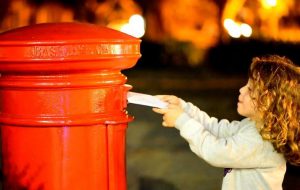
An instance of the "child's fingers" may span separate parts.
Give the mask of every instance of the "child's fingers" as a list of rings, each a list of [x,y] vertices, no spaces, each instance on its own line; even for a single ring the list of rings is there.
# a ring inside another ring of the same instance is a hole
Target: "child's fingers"
[[[155,97],[159,98],[160,100],[165,101],[167,102],[170,98],[168,97],[171,95],[156,95]]]
[[[160,99],[161,99],[166,96],[168,95],[156,95],[154,96]]]
[[[164,120],[162,123],[162,126],[167,127],[169,126],[167,124]]]
[[[155,97],[157,97],[161,100],[167,102],[171,104],[176,104],[180,101],[178,101],[178,97],[177,97],[173,95],[158,95]]]
[[[162,124],[163,127],[168,127],[169,128],[174,126],[169,125],[167,122],[163,121]]]
[[[180,107],[179,106],[175,104],[168,104],[168,109],[172,109]]]
[[[161,114],[165,114],[167,111],[167,109],[153,108],[152,110],[157,113]]]

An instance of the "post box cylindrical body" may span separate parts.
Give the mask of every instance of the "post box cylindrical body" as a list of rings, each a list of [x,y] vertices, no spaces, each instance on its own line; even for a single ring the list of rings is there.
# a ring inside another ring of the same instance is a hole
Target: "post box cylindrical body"
[[[126,85],[126,78],[120,71],[134,66],[139,57],[140,40],[114,30],[89,24],[75,23],[52,23],[50,24],[39,24],[16,29],[0,34],[0,114],[2,145],[2,164],[4,179],[4,189],[15,190],[126,190],[125,143],[126,127],[131,118],[126,112],[127,101],[126,96],[130,86]]]

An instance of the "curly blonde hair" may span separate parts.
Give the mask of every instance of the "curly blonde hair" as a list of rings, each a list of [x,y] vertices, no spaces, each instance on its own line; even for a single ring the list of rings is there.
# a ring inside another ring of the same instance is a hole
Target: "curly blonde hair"
[[[261,117],[263,124],[260,130],[260,133],[265,140],[269,140],[273,145],[276,150],[284,155],[287,161],[294,165],[300,165],[300,81],[300,68],[287,58],[274,55],[269,56],[253,58],[249,71],[249,78],[252,83],[252,88],[251,97],[255,100],[257,104],[256,108]]]

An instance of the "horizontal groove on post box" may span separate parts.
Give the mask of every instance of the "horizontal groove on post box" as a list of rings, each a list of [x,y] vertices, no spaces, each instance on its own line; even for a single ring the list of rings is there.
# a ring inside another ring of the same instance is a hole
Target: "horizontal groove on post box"
[[[86,116],[81,115],[77,115],[70,117],[47,116],[41,117],[43,116],[37,117],[31,116],[23,117],[19,115],[15,116],[12,115],[0,114],[0,123],[3,124],[7,125],[28,126],[44,127],[63,126],[84,126],[102,124],[118,124],[127,123],[133,120],[133,117],[128,115],[124,112],[123,114],[110,116],[102,114],[97,114]]]
[[[108,86],[121,85],[125,83],[128,78],[118,70],[103,70],[92,74],[91,72],[81,73],[53,74],[45,75],[47,74],[35,75],[9,74],[2,74],[0,78],[0,84],[1,88],[17,88],[24,89],[22,88],[33,89],[39,90],[38,89],[69,88],[85,88],[92,87],[97,88]]]
[[[47,72],[45,73],[54,72],[73,72],[101,70],[105,70],[110,69],[117,70],[128,69],[134,66],[136,62],[140,56],[138,57],[120,57],[106,58],[105,60],[101,59],[85,60],[55,60],[56,61],[50,60],[42,60],[44,61],[37,60],[40,62],[35,62],[35,60],[17,61],[13,61],[9,62],[0,59],[0,72],[5,73],[5,72],[26,73],[31,73],[36,72],[34,73]]]

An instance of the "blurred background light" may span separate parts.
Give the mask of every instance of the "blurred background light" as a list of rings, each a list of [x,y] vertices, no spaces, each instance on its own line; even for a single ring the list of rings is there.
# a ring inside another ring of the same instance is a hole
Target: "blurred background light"
[[[224,25],[226,29],[227,30],[229,35],[234,38],[240,38],[241,34],[241,31],[239,26],[236,22],[231,19],[227,19],[224,21]]]
[[[233,21],[235,20],[229,19],[225,19],[223,23],[224,25],[224,27],[227,31],[229,35],[233,38],[240,38],[242,36],[246,37],[250,37],[252,33],[252,27],[245,23],[240,23]]]
[[[245,37],[250,37],[252,33],[252,29],[251,26],[245,23],[242,23],[240,26],[240,30],[242,35]]]
[[[107,27],[123,32],[129,35],[133,36],[137,38],[142,38],[145,33],[145,23],[144,19],[141,15],[137,14],[135,14],[131,16],[130,17],[127,21],[126,19],[114,21],[110,23],[107,24]]]
[[[145,33],[145,23],[144,19],[141,15],[135,14],[130,17],[129,22],[121,27],[120,31],[121,31],[128,34],[133,36],[137,38],[142,38]]]
[[[222,45],[229,45],[233,42],[256,41],[263,43],[274,42],[278,43],[295,44],[300,43],[300,0],[294,0],[193,0],[154,0],[150,1],[144,0],[0,0],[0,32],[9,30],[17,27],[29,25],[37,23],[58,22],[86,22],[104,26],[118,30],[143,40],[143,45],[147,43],[161,46],[153,50],[161,48],[164,52],[159,57],[175,65],[182,65],[197,66],[203,64],[211,50]],[[151,64],[161,61],[155,59]],[[143,53],[144,59],[150,59]]]
[[[276,6],[277,4],[277,0],[262,0],[262,3],[263,7],[267,8],[271,8]]]

